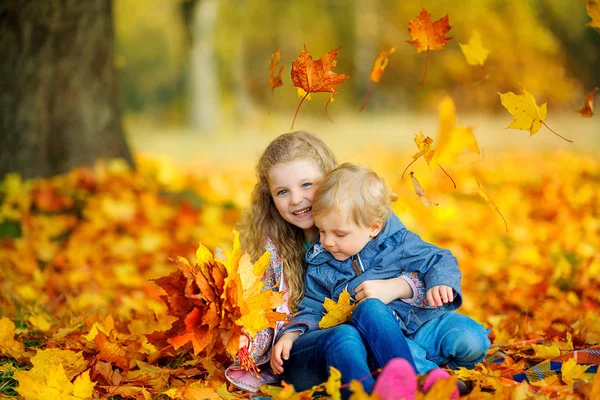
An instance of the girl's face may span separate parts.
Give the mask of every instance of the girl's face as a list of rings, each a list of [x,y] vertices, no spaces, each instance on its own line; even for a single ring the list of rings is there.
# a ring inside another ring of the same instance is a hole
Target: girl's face
[[[324,175],[317,164],[313,161],[309,160],[297,160],[286,163],[276,164],[270,171],[268,177],[269,189],[275,205],[278,211],[284,220],[304,230],[306,235],[310,236],[310,232],[314,227],[314,221],[312,213],[312,203],[315,190],[315,185]]]

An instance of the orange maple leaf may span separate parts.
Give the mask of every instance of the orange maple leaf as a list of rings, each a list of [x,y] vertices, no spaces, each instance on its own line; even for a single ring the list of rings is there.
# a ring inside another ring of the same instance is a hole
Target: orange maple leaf
[[[277,49],[272,55],[269,64],[269,82],[271,87],[272,101],[272,108],[274,103],[274,96],[273,92],[275,88],[283,85],[282,80],[282,73],[284,68],[283,64],[280,68],[278,73],[275,72],[277,65],[280,61],[281,57],[279,49]]]
[[[449,21],[448,15],[434,22],[432,22],[430,13],[423,8],[421,12],[417,17],[415,21],[409,19],[409,33],[413,39],[412,41],[405,41],[417,48],[417,52],[427,51],[425,71],[422,81],[419,86],[424,84],[426,78],[429,54],[430,50],[442,50],[444,47],[453,37],[446,37],[446,35],[451,28]]]
[[[375,59],[370,75],[370,84],[367,92],[366,97],[360,109],[361,112],[365,107],[369,99],[373,84],[380,81],[384,71],[387,66],[389,61],[387,58],[397,50],[393,47],[390,49],[384,48]]]
[[[327,112],[327,107],[329,103],[333,101],[333,96],[338,92],[334,89],[338,84],[342,83],[351,76],[335,73],[330,70],[335,67],[339,48],[333,50],[325,54],[315,62],[307,50],[305,45],[303,50],[296,61],[292,62],[291,78],[294,86],[302,88],[307,93],[300,102],[296,111],[292,124],[292,130],[294,125],[297,114],[303,101],[310,93],[323,92],[332,92],[328,100],[325,108],[327,117],[332,121]]]
[[[581,117],[592,117],[594,114],[594,104],[593,102],[595,94],[600,90],[600,87],[596,87],[590,92],[589,92],[586,98],[583,108],[577,111],[583,116]]]
[[[102,332],[99,332],[97,336],[93,339],[99,349],[98,359],[112,363],[125,371],[129,371],[129,364],[131,359],[125,347],[124,347],[113,338],[108,336]]]

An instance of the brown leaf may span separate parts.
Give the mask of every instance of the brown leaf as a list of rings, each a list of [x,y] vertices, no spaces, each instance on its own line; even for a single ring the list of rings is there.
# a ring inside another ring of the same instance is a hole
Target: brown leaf
[[[415,192],[420,199],[421,199],[425,206],[437,206],[438,204],[431,201],[427,196],[423,188],[420,184],[415,176],[413,171],[410,172],[411,179],[414,189]]]
[[[600,88],[600,87],[596,87],[590,92],[589,92],[586,98],[583,108],[577,111],[583,116],[581,117],[592,117],[594,114],[594,97],[596,93]]]

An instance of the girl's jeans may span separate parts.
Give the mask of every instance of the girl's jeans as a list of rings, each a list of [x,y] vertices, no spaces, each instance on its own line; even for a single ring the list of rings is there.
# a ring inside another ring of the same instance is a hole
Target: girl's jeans
[[[354,310],[349,324],[344,324],[323,330],[318,330],[303,334],[295,341],[291,350],[289,360],[284,361],[284,379],[293,385],[296,391],[303,391],[326,381],[329,376],[329,367],[333,366],[341,372],[343,385],[353,380],[360,380],[368,394],[372,391],[375,381],[371,374],[379,368],[383,368],[389,360],[398,357],[405,358],[415,367],[407,341],[399,327],[395,315],[385,304],[376,299],[369,299],[360,303]],[[351,393],[347,387],[341,390],[342,398],[347,399]]]
[[[468,317],[454,312],[449,312],[425,323],[413,334],[408,336],[408,342],[419,374],[423,374],[433,369],[446,364],[454,370],[460,367],[471,369],[484,358],[491,344],[488,337],[489,331],[480,324]]]

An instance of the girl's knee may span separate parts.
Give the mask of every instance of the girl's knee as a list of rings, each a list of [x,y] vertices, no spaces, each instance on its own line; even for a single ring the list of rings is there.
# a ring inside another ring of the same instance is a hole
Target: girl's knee
[[[330,331],[326,340],[325,341],[324,345],[328,347],[335,346],[351,346],[357,344],[362,344],[362,340],[360,335],[358,331],[352,326],[347,324],[342,324],[329,329]]]

